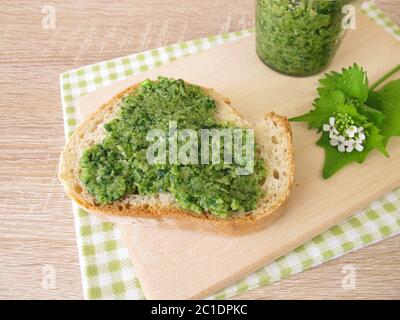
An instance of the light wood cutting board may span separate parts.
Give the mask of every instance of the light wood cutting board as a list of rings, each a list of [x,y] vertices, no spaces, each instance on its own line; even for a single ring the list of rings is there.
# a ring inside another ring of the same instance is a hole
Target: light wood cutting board
[[[296,169],[296,184],[286,205],[286,214],[272,226],[260,232],[239,237],[228,237],[155,227],[147,227],[131,225],[120,225],[125,243],[131,255],[134,267],[146,297],[152,299],[177,299],[200,298],[219,290],[281,256],[348,217],[371,202],[400,185],[400,139],[393,138],[388,147],[391,157],[387,159],[377,152],[373,151],[363,165],[354,164],[345,168],[328,180],[322,180],[323,150],[314,144],[318,137],[315,131],[307,130],[304,124],[292,124]],[[315,96],[319,75],[305,78],[294,78],[278,74],[265,67],[255,54],[255,40],[254,35],[180,60],[127,79],[82,97],[79,102],[82,119],[92,112],[118,92],[136,82],[163,75],[181,78],[194,83],[214,88],[232,100],[232,105],[240,110],[244,117],[254,122],[261,118],[264,113],[272,110],[288,117],[300,114],[308,110]],[[400,62],[400,43],[367,18],[360,14],[357,17],[357,29],[349,31],[330,69],[339,70],[356,62],[367,70],[371,83]]]

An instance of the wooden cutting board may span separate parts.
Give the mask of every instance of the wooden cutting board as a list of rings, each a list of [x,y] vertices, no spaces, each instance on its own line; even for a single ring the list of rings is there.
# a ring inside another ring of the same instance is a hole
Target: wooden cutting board
[[[363,165],[354,164],[347,167],[328,180],[322,180],[323,150],[314,144],[318,137],[315,131],[307,130],[304,124],[292,124],[296,169],[296,184],[286,205],[286,214],[272,226],[260,232],[239,237],[228,237],[155,227],[147,227],[131,225],[120,225],[125,243],[131,255],[134,267],[146,297],[152,299],[177,299],[200,298],[219,290],[281,256],[348,217],[357,211],[400,185],[400,139],[393,138],[388,147],[391,157],[387,159],[377,152],[373,151]],[[243,39],[191,56],[127,79],[82,97],[79,103],[81,115],[85,117],[118,92],[130,85],[148,78],[155,78],[160,75],[182,78],[188,81],[213,88],[230,98],[234,107],[238,108],[249,121],[255,122],[266,112],[272,110],[288,117],[303,113],[309,109],[316,93],[317,81],[321,75],[304,78],[294,78],[278,74],[263,65],[256,55],[254,34]],[[337,71],[356,62],[367,70],[371,83],[400,62],[400,43],[367,18],[360,14],[357,17],[357,28],[348,32],[342,45],[330,68]]]

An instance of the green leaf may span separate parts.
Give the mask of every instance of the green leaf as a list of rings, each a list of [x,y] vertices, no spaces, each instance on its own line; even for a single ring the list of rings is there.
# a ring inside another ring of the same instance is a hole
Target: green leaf
[[[365,150],[371,151],[372,149],[376,149],[380,151],[381,153],[387,157],[389,156],[384,143],[384,138],[380,131],[375,125],[370,125],[367,130],[368,134],[365,146]]]
[[[325,149],[325,160],[323,170],[323,178],[326,179],[328,178],[345,166],[353,162],[362,163],[365,159],[371,150],[377,149],[387,156],[388,155],[382,141],[383,137],[379,132],[379,130],[376,126],[372,125],[366,130],[368,136],[365,145],[363,152],[354,151],[350,153],[346,152],[339,152],[336,147],[331,146],[329,142],[329,137],[327,133],[322,134],[321,138],[317,141],[317,145]]]
[[[355,151],[342,153],[329,144],[329,137],[327,133],[323,133],[317,144],[325,149],[325,162],[323,170],[323,177],[327,178],[349,163],[356,162],[360,163],[364,161],[370,151],[376,149],[388,157],[388,153],[385,147],[389,138],[393,136],[400,136],[400,79],[389,83],[378,92],[372,92],[368,87],[368,80],[366,72],[356,64],[350,67],[342,69],[341,73],[335,71],[327,74],[320,81],[321,86],[317,90],[319,95],[314,101],[313,105],[314,109],[303,115],[289,119],[292,121],[300,121],[307,122],[309,127],[321,131],[324,124],[328,123],[330,117],[340,114],[346,114],[351,117],[357,127],[363,126],[367,138],[363,143],[365,149],[361,152]],[[382,83],[382,79],[386,79],[400,68],[396,67],[381,79],[378,84]],[[342,126],[340,130],[345,130]]]
[[[390,137],[396,136],[400,136],[400,79],[397,79],[386,84],[383,88],[378,91],[372,92],[368,98],[367,105],[380,111],[385,117],[381,125],[381,133],[383,137],[383,144],[386,145]]]
[[[345,166],[353,162],[357,162],[362,163],[365,159],[369,152],[365,150],[361,152],[353,152],[349,153],[345,152],[339,152],[336,147],[331,146],[329,142],[329,137],[327,134],[323,134],[319,140],[317,141],[317,145],[325,149],[325,160],[322,174],[324,179],[326,179],[330,177],[339,170]]]
[[[368,121],[368,118],[364,115],[359,114],[356,107],[352,105],[348,104],[340,104],[342,105],[337,105],[336,110],[336,111],[340,113],[345,114],[345,113],[351,116],[356,122],[360,123],[364,123]]]
[[[303,115],[289,119],[293,122],[307,122],[310,129],[311,128],[315,128],[319,130],[322,128],[323,124],[328,123],[329,119],[337,109],[337,105],[343,105],[345,102],[345,98],[342,92],[336,90],[325,92],[323,97],[315,99],[314,104],[314,109],[307,113]]]
[[[376,109],[370,107],[370,106],[364,104],[358,107],[359,111],[359,112],[364,115],[377,126],[380,127],[380,126],[385,118],[385,115],[381,112]]]
[[[290,121],[297,122],[307,122],[309,127],[320,130],[323,124],[328,123],[329,117],[331,117],[335,111],[343,112],[339,108],[345,109],[343,108],[351,109],[349,115],[350,115],[360,122],[362,122],[361,119],[366,119],[365,115],[362,118],[355,107],[351,108],[350,104],[352,100],[356,100],[356,105],[361,105],[367,100],[368,94],[368,80],[365,72],[356,63],[351,67],[342,69],[342,74],[334,71],[324,75],[326,76],[319,81],[323,86],[318,88],[319,97],[313,102],[314,109],[303,115],[289,119]],[[344,105],[348,107],[339,107]]]
[[[337,90],[342,91],[346,98],[351,99],[355,99],[362,103],[366,101],[368,97],[368,79],[365,71],[355,63],[353,66],[348,68],[343,68],[341,73],[335,72],[327,73],[324,78],[319,81],[323,85],[318,90],[318,91],[322,97],[326,91]]]

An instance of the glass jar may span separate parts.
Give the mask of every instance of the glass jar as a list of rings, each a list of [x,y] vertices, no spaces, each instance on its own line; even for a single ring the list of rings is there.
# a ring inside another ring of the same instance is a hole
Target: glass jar
[[[307,76],[321,72],[327,67],[333,58],[344,34],[342,26],[342,7],[350,0],[257,0],[256,5],[256,51],[261,60],[272,69],[285,74],[297,76]]]

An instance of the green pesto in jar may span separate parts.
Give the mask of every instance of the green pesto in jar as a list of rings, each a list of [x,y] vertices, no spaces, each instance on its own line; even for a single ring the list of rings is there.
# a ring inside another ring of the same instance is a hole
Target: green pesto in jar
[[[264,63],[273,69],[284,74],[299,76],[305,76],[319,73],[327,67],[332,59],[340,43],[343,34],[342,21],[343,17],[342,8],[350,0],[257,0],[256,9],[256,46],[257,54]]]
[[[108,204],[123,198],[129,194],[149,195],[161,192],[170,192],[181,207],[198,213],[207,212],[224,218],[236,213],[254,210],[262,194],[261,185],[266,176],[265,162],[261,158],[256,144],[254,148],[254,172],[247,175],[239,175],[236,169],[243,164],[212,164],[151,164],[147,161],[146,152],[149,146],[146,136],[151,129],[168,130],[169,122],[176,121],[178,129],[192,129],[197,131],[203,129],[218,129],[233,126],[217,122],[214,117],[217,106],[215,101],[198,86],[185,83],[184,81],[160,77],[157,81],[145,80],[136,91],[123,99],[122,105],[116,117],[105,125],[106,134],[103,141],[86,149],[80,161],[81,171],[80,179],[86,189],[95,199],[98,204]]]

